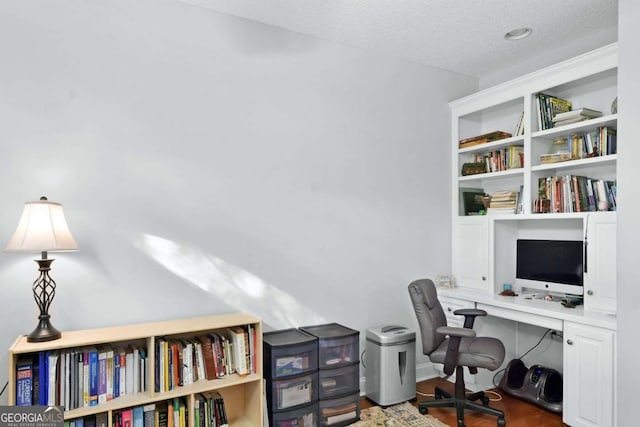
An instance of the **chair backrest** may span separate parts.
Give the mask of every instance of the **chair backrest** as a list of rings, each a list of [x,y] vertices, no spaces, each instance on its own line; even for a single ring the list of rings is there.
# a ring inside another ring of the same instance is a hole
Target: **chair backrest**
[[[443,309],[437,297],[437,293],[435,285],[431,279],[418,279],[409,284],[408,289],[417,319],[420,330],[423,349],[423,354],[428,355],[440,345],[445,338],[445,335],[436,333],[435,330],[441,326],[447,326],[447,320]]]

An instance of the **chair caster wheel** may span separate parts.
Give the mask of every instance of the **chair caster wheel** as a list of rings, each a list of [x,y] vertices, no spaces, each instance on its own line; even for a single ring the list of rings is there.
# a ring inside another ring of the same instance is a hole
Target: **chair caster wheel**
[[[506,426],[506,422],[504,418],[499,418],[498,417],[497,422],[498,427],[504,427]]]
[[[419,412],[423,415],[429,414],[428,413],[428,408],[426,407],[419,407]]]
[[[484,396],[481,398],[481,402],[484,406],[488,406],[490,402],[490,399],[488,397]]]
[[[434,397],[435,400],[441,400],[443,397],[444,396],[440,393],[436,391]]]

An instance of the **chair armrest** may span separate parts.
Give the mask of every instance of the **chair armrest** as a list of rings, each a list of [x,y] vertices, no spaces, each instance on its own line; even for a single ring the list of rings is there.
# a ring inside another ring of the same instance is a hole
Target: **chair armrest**
[[[452,312],[456,315],[473,316],[486,316],[487,312],[483,310],[479,309],[459,309]]]
[[[436,331],[437,333],[447,335],[454,337],[475,337],[476,333],[474,330],[465,328],[453,327],[446,327],[442,326],[437,328]]]
[[[485,316],[487,315],[486,311],[478,309],[459,309],[454,311],[454,315],[461,315],[465,316],[464,324],[464,328],[472,329],[476,316]]]
[[[436,327],[436,332],[440,334],[448,335],[448,341],[444,364],[444,371],[446,375],[452,375],[457,365],[458,361],[459,348],[462,338],[472,338],[476,336],[476,332],[472,329],[455,327],[442,326],[437,328]]]

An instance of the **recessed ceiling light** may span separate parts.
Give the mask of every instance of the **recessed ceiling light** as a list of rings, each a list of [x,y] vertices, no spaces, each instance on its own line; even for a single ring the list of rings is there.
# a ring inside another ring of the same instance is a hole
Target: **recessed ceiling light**
[[[506,33],[503,37],[507,40],[515,41],[513,40],[519,40],[523,39],[527,37],[532,34],[532,30],[531,28],[523,27],[524,28],[520,28],[512,30]]]

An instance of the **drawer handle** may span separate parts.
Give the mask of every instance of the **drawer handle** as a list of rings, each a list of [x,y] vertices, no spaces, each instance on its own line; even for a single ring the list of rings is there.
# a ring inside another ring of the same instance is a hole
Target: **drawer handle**
[[[567,339],[567,341],[566,341],[568,345],[573,345],[573,341],[571,339]]]
[[[486,277],[484,276],[481,277],[482,281],[486,281]]]
[[[451,307],[447,307],[447,311],[450,312],[452,312],[452,308]]]
[[[591,296],[595,293],[591,290],[588,290],[587,293],[590,297]]]

